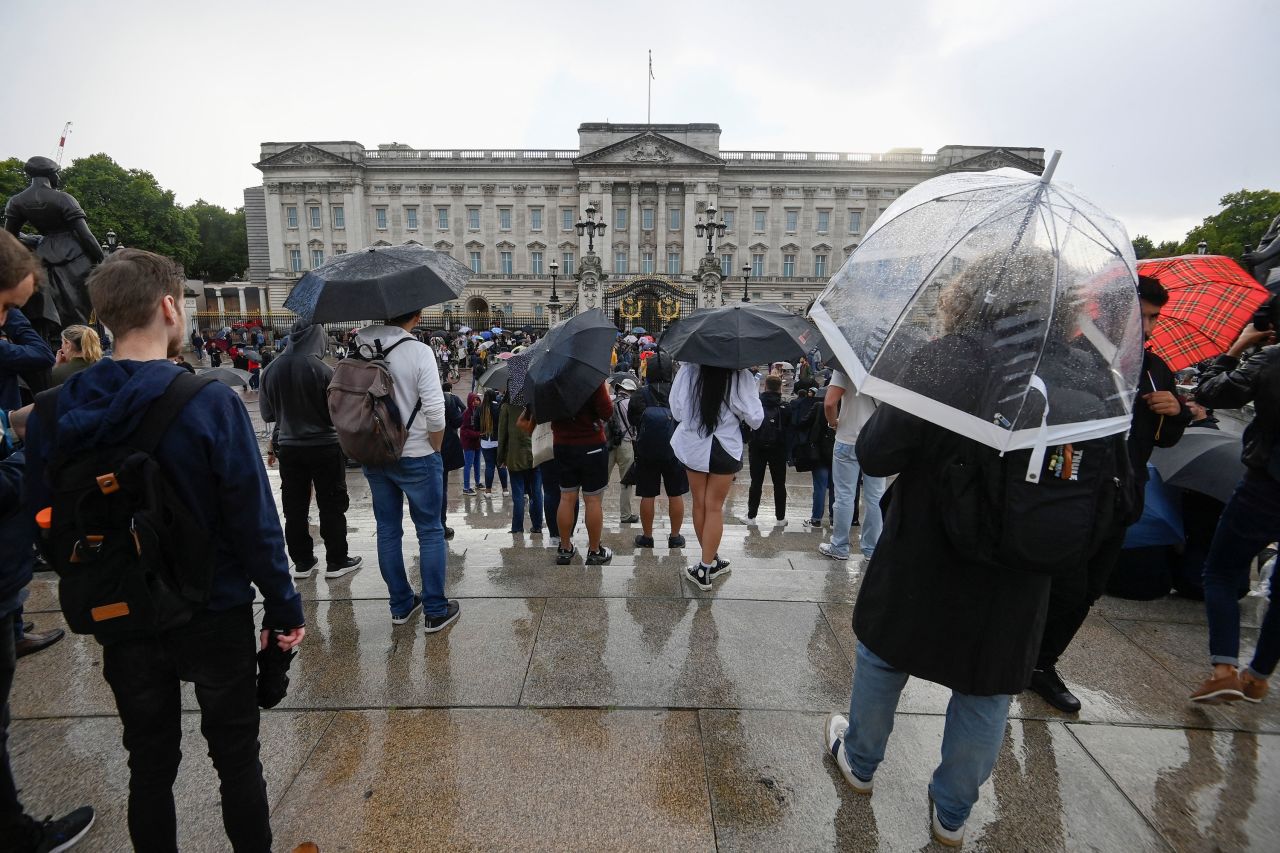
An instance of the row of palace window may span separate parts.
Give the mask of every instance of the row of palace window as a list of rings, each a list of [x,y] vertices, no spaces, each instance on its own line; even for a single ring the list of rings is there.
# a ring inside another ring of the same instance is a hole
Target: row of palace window
[[[543,275],[548,274],[544,267],[544,252],[535,250],[529,253],[529,273],[533,275]],[[515,275],[514,264],[514,252],[502,249],[499,253],[499,273],[503,275]],[[575,253],[571,251],[563,251],[561,255],[560,268],[557,275],[572,276],[575,271]],[[478,274],[483,273],[482,256],[482,251],[471,250],[468,255],[469,265],[473,273]]]
[[[849,208],[847,212],[846,222],[848,234],[859,234],[862,230],[863,210]],[[321,206],[307,206],[308,225],[311,230],[319,230],[323,227]],[[766,232],[768,208],[755,208],[752,212],[754,232]],[[466,212],[467,229],[481,230],[481,207],[467,207]],[[532,206],[529,210],[529,229],[540,232],[543,228],[543,208]],[[671,207],[668,211],[668,230],[681,230],[683,221],[683,208]],[[817,233],[829,233],[831,224],[831,209],[821,209],[817,212]],[[420,228],[418,207],[409,206],[404,208],[406,229],[413,230]],[[785,211],[785,232],[798,231],[800,209],[790,208]],[[575,208],[561,208],[561,231],[575,230]],[[628,208],[621,207],[614,210],[614,231],[628,230]],[[335,205],[330,207],[332,228],[345,229],[345,211],[343,206]],[[512,207],[499,207],[499,230],[512,231]],[[450,207],[436,207],[436,227],[440,230],[449,230]],[[388,207],[374,207],[375,229],[384,230],[388,229]],[[650,207],[641,208],[641,230],[654,230],[655,209]],[[296,229],[299,225],[299,207],[291,205],[286,207],[287,228]],[[736,210],[730,209],[721,213],[728,232],[734,230],[736,222]]]
[[[720,257],[721,275],[726,278],[738,275],[739,271],[735,266],[733,253],[722,253]],[[824,277],[829,275],[828,254],[814,254],[812,276],[817,277]],[[782,255],[782,277],[788,278],[796,276],[798,272],[796,254],[789,253]],[[765,261],[766,257],[764,253],[751,253],[751,277],[761,277],[765,275]]]

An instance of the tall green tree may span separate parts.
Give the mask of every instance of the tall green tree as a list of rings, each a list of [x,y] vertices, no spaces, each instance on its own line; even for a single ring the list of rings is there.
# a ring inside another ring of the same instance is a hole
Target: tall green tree
[[[29,183],[23,170],[24,162],[16,158],[12,157],[0,161],[0,211],[2,211],[9,197],[24,189]]]
[[[1179,254],[1194,253],[1202,240],[1207,242],[1209,253],[1239,258],[1246,244],[1256,248],[1259,239],[1274,218],[1280,214],[1280,192],[1268,190],[1241,190],[1223,195],[1220,201],[1223,210],[1204,219],[1202,224],[1191,229],[1179,247]]]
[[[248,266],[247,237],[243,207],[230,212],[218,205],[212,204],[201,199],[185,209],[195,217],[198,226],[200,246],[194,262],[188,269],[188,274],[194,278],[201,278],[207,281],[224,281],[243,276]]]
[[[1136,259],[1159,258],[1168,257],[1180,254],[1180,243],[1176,241],[1163,241],[1157,244],[1145,235],[1137,235],[1132,241]]]
[[[176,203],[173,191],[164,190],[151,173],[143,170],[123,168],[106,154],[95,154],[75,161],[62,172],[62,187],[79,201],[96,236],[102,241],[107,231],[115,231],[121,244],[170,256],[190,271],[200,250],[200,236],[196,217]]]

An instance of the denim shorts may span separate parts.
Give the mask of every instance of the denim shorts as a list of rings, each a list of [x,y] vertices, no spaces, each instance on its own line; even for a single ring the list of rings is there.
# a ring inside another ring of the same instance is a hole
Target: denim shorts
[[[581,490],[584,496],[592,496],[602,493],[608,485],[609,469],[609,457],[607,445],[566,445],[556,444],[554,448],[554,457],[560,469],[560,486],[562,492],[574,492]]]

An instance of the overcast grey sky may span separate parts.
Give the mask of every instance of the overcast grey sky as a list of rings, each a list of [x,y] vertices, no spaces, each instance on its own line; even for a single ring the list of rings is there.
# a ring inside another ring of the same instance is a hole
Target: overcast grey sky
[[[104,151],[126,167],[148,169],[185,204],[199,197],[231,207],[242,203],[241,189],[262,182],[253,164],[261,141],[351,139],[372,147],[392,140],[418,147],[577,147],[576,127],[583,121],[644,122],[647,49],[654,52],[653,117],[655,122],[717,122],[725,149],[877,151],[896,146],[935,148],[951,143],[1063,148],[1058,175],[1126,222],[1131,233],[1172,240],[1214,210],[1221,194],[1242,188],[1280,190],[1280,97],[1271,87],[1280,22],[1264,0],[1041,0],[730,2],[561,3],[453,2],[169,2],[60,0],[53,16],[45,4],[0,0],[11,84],[0,89],[0,157],[52,153],[64,121],[74,121],[66,159]],[[45,66],[22,69],[24,56]]]

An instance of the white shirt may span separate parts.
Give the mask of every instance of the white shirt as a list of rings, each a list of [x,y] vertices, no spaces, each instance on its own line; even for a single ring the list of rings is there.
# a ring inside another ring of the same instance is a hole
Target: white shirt
[[[424,457],[436,452],[428,440],[428,433],[442,431],[445,427],[445,401],[434,351],[401,328],[383,325],[373,325],[359,331],[356,340],[357,347],[363,345],[373,349],[375,340],[380,342],[384,352],[401,339],[410,341],[397,347],[386,357],[394,383],[395,402],[402,417],[407,420],[421,399],[421,407],[413,421],[402,454],[402,458]]]
[[[833,372],[829,387],[840,388],[844,392],[841,398],[835,440],[841,444],[854,445],[860,432],[875,411],[877,405],[873,399],[857,392],[852,381],[848,376],[837,370]]]
[[[753,429],[758,428],[764,420],[764,414],[758,391],[758,380],[746,368],[733,374],[727,406],[722,405],[714,432],[710,435],[703,435],[699,403],[694,391],[701,370],[698,364],[683,364],[677,373],[670,392],[670,408],[678,424],[672,439],[672,447],[677,458],[690,470],[708,471],[713,437],[718,440],[722,448],[736,459],[742,459],[743,445],[740,423],[744,421]]]

